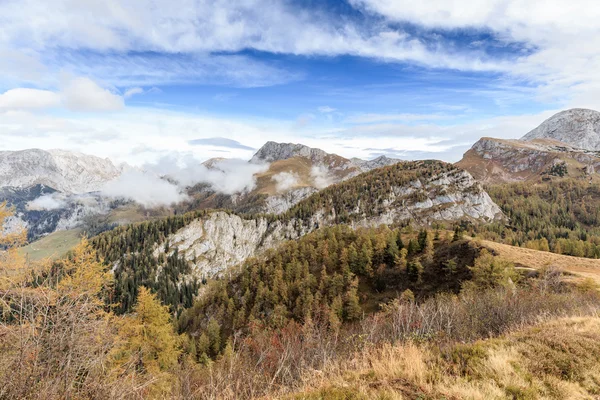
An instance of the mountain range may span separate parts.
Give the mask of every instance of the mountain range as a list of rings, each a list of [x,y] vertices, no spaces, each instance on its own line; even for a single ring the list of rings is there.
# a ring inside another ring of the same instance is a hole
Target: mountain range
[[[4,300],[3,347],[10,349],[28,331],[27,348],[41,341],[42,356],[32,356],[42,375],[70,364],[73,355],[83,367],[72,374],[77,384],[88,372],[105,376],[112,394],[116,384],[123,385],[121,365],[152,381],[154,370],[170,381],[165,397],[146,392],[144,398],[194,398],[189,394],[172,396],[183,386],[195,389],[197,398],[219,398],[226,390],[234,398],[258,398],[245,388],[263,387],[260,397],[275,398],[294,393],[301,383],[333,365],[337,373],[360,361],[355,376],[339,381],[351,388],[358,376],[371,389],[363,398],[387,398],[391,392],[410,398],[422,397],[424,390],[438,398],[470,398],[474,392],[471,379],[505,385],[476,398],[534,398],[552,388],[558,398],[570,398],[574,380],[582,382],[580,393],[597,393],[597,375],[575,378],[563,371],[594,371],[600,352],[595,338],[588,337],[595,326],[583,331],[564,319],[565,315],[597,319],[600,246],[600,183],[596,177],[600,156],[580,134],[569,144],[565,128],[588,125],[585,121],[564,122],[564,115],[545,121],[544,137],[526,136],[519,140],[481,138],[457,164],[434,160],[404,161],[382,157],[369,161],[350,159],[298,144],[268,142],[248,161],[214,159],[160,174],[153,166],[138,169],[75,153],[34,150],[2,154],[5,185],[0,194],[17,212],[5,222],[4,231],[27,226],[32,244],[15,252],[4,251],[8,268],[0,272]],[[146,180],[146,190],[177,191],[171,204],[138,203],[123,190],[138,180]],[[363,389],[355,387],[346,392],[320,390],[309,398],[352,398]],[[460,393],[426,383],[450,377],[463,380]],[[46,247],[54,261],[37,263],[30,250]],[[553,375],[551,384],[523,381],[521,371],[532,377]],[[542,324],[524,335],[522,329],[541,320],[565,327],[561,331]],[[6,365],[28,365],[21,351],[4,352],[17,361]],[[169,366],[146,368],[168,353],[171,360]],[[88,241],[71,234],[69,241],[61,233],[87,231]],[[98,357],[100,368],[90,368],[88,354]],[[271,392],[274,382],[286,389]],[[68,338],[69,351],[58,341]],[[6,383],[14,371],[7,367]],[[107,329],[93,330],[101,322]]]
[[[133,169],[126,165],[115,165],[109,160],[79,153],[60,150],[47,151],[35,149],[11,152],[0,152],[0,198],[16,207],[16,215],[5,228],[28,227],[31,242],[57,230],[80,228],[88,231],[99,232],[115,225],[147,219],[151,215],[188,212],[193,210],[219,208],[247,214],[283,214],[299,203],[327,187],[352,179],[362,174],[383,167],[396,164],[400,161],[383,156],[373,160],[349,159],[301,144],[268,142],[248,161],[248,165],[262,166],[251,176],[252,182],[243,190],[228,194],[206,181],[179,187],[186,200],[157,212],[140,205],[126,198],[118,199],[104,192],[104,187]],[[558,113],[518,140],[481,138],[456,165],[478,181],[488,184],[507,182],[532,182],[560,178],[565,176],[591,180],[597,179],[596,171],[600,168],[600,154],[598,150],[600,113],[592,110],[574,109]],[[226,159],[211,159],[202,164],[206,169],[227,174]],[[172,183],[178,178],[163,174],[162,179]]]

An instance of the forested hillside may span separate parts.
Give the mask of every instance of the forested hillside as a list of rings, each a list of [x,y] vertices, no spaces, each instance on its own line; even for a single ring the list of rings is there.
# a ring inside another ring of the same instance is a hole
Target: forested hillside
[[[157,243],[163,243],[168,236],[193,220],[206,215],[207,211],[202,211],[165,218],[161,220],[118,227],[94,237],[90,241],[91,246],[96,250],[99,258],[114,268],[115,284],[109,300],[118,305],[117,310],[121,312],[130,311],[138,294],[139,287],[144,286],[155,292],[163,303],[170,306],[175,310],[191,306],[193,298],[197,292],[200,282],[192,277],[190,264],[178,255],[176,250],[172,255],[155,257],[153,253]]]
[[[446,196],[458,192],[477,194],[484,191],[479,185],[468,184],[464,187],[462,170],[448,163],[435,160],[400,162],[395,165],[379,168],[351,179],[329,187],[312,195],[292,208],[280,217],[285,220],[294,219],[306,220],[319,211],[325,210],[333,216],[335,223],[349,223],[365,217],[377,216],[391,206],[400,207],[405,204],[424,202],[439,196]],[[427,186],[434,179],[447,180],[449,185],[442,187],[437,185]],[[435,211],[427,207],[426,214],[431,214]],[[413,217],[420,223],[418,212]],[[448,205],[439,204],[440,209]]]
[[[452,226],[463,219],[474,222],[492,220],[500,214],[500,210],[478,184],[466,173],[450,164],[438,161],[402,162],[373,170],[315,193],[282,215],[263,215],[234,213],[220,214],[208,210],[180,215],[161,220],[126,226],[104,233],[92,239],[91,243],[105,262],[110,265],[115,274],[116,281],[113,298],[122,313],[131,310],[139,286],[144,285],[156,292],[161,301],[177,310],[189,307],[203,277],[210,278],[243,259],[242,255],[251,255],[275,246],[287,239],[299,237],[320,227],[340,224],[367,225],[376,226],[381,224],[426,226],[431,224]],[[211,266],[210,273],[197,267],[201,264]],[[182,251],[182,243],[187,243]]]
[[[507,216],[510,223],[495,223],[474,227],[473,231],[490,239],[513,245],[582,257],[600,258],[600,185],[583,180],[566,178],[537,183],[509,183],[487,186],[486,190]]]
[[[315,319],[335,329],[343,322],[357,321],[364,315],[379,310],[379,304],[400,297],[409,299],[422,298],[440,291],[458,293],[463,282],[471,278],[469,267],[482,250],[472,243],[460,239],[460,234],[453,235],[425,230],[413,233],[385,227],[353,230],[344,224],[329,228],[323,228],[296,241],[290,241],[258,258],[251,259],[236,268],[232,279],[213,283],[202,295],[198,302],[180,318],[180,330],[196,336],[206,332],[221,332],[218,338],[199,337],[199,355],[218,355],[215,347],[207,348],[206,344],[218,341],[222,349],[235,331],[245,329],[249,323],[258,321],[271,328],[281,328],[291,320],[302,323]]]
[[[0,241],[10,249],[0,255],[0,378],[1,396],[8,398],[76,398],[119,398],[234,399],[283,398],[299,393],[297,398],[375,398],[393,394],[406,396],[466,393],[468,376],[496,383],[480,390],[483,396],[496,392],[498,398],[514,398],[514,393],[545,393],[545,379],[555,383],[558,399],[573,393],[596,393],[596,374],[589,367],[597,357],[597,343],[586,341],[585,347],[568,345],[550,333],[542,341],[530,336],[519,352],[533,346],[560,363],[560,369],[532,369],[526,352],[509,364],[516,370],[536,373],[536,380],[501,380],[493,368],[485,377],[471,369],[495,355],[496,345],[482,349],[474,340],[500,335],[545,319],[576,315],[596,315],[600,302],[594,286],[572,287],[562,281],[562,272],[550,268],[522,278],[511,263],[495,256],[474,242],[462,239],[461,230],[447,231],[377,228],[352,229],[344,224],[319,230],[243,263],[225,279],[208,282],[198,300],[173,323],[173,313],[189,303],[168,309],[145,285],[138,288],[129,313],[118,315],[124,310],[113,292],[119,285],[118,274],[111,274],[99,255],[85,241],[63,260],[52,263],[29,263],[15,249],[25,235],[0,236]],[[140,242],[148,253],[152,242],[199,215],[185,215],[163,220],[160,225],[142,224],[121,229],[95,239],[105,253],[113,257],[109,242],[126,249]],[[427,385],[387,363],[387,354],[429,356],[434,349],[439,357],[410,363],[421,368],[422,376],[436,376],[435,385]],[[336,387],[335,372],[349,367],[362,371],[359,379]],[[156,281],[151,273],[137,278],[151,287]],[[572,333],[575,341],[589,334]],[[0,219],[8,214],[0,206]],[[362,385],[368,379],[377,385]],[[551,324],[548,328],[564,334]]]

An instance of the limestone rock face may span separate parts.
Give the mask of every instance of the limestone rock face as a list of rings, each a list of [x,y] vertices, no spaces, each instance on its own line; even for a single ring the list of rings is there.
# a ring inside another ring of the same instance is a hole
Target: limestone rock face
[[[576,108],[563,111],[556,114],[545,121],[539,126],[525,135],[521,140],[526,141],[543,138],[556,140],[575,147],[587,150],[600,150],[600,112],[587,109],[582,109]]]
[[[483,182],[492,183],[527,181],[537,180],[541,177],[549,175],[553,166],[563,163],[567,166],[569,176],[574,177],[590,175],[600,167],[600,153],[583,149],[550,139],[535,139],[530,141],[483,138],[476,142],[473,146],[456,165],[468,171],[477,179]]]
[[[318,189],[311,187],[302,187],[304,188],[293,189],[287,192],[270,196],[266,198],[263,208],[264,212],[274,214],[279,214],[283,213],[301,201],[318,191]]]
[[[269,141],[256,152],[250,161],[254,163],[279,161],[296,157],[302,157],[310,159],[313,163],[322,163],[329,154],[322,150],[321,149],[313,148],[300,144],[286,143],[280,143]]]
[[[215,212],[195,220],[167,238],[169,252],[173,252],[175,248],[189,261],[194,264],[196,276],[211,277],[218,276],[226,269],[279,244],[284,241],[296,239],[321,227],[336,224],[336,214],[334,209],[328,207],[313,212],[309,218],[302,220],[292,218],[287,220],[282,218],[269,221],[265,218],[247,219],[237,215],[224,212]],[[423,177],[402,186],[392,186],[389,192],[378,201],[378,206],[367,215],[362,212],[358,204],[353,210],[347,210],[353,227],[375,226],[398,223],[410,220],[419,225],[424,225],[439,221],[454,221],[464,219],[487,221],[503,218],[502,212],[480,185],[467,171],[455,169],[429,177]],[[166,250],[165,242],[155,246],[155,257]]]

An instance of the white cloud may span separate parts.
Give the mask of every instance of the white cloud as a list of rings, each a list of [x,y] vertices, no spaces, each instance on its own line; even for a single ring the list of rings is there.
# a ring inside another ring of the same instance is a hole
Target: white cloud
[[[296,74],[246,56],[213,54],[251,49],[268,52],[299,55],[352,55],[396,62],[408,62],[435,68],[449,68],[464,71],[489,71],[502,73],[541,86],[540,95],[553,98],[568,91],[574,102],[593,97],[599,93],[600,43],[600,9],[594,0],[550,0],[542,2],[527,0],[435,0],[424,2],[401,2],[393,0],[351,0],[351,5],[367,14],[376,16],[362,23],[316,10],[300,9],[291,2],[272,0],[249,0],[241,2],[190,0],[173,8],[168,0],[155,0],[150,8],[144,0],[91,2],[55,1],[22,0],[0,2],[0,71],[3,77],[26,79],[44,73],[44,67],[55,71],[65,69],[77,75],[93,77],[116,86],[144,85],[171,82],[203,82],[255,87],[287,82],[297,78]],[[486,52],[482,45],[457,47],[447,43],[441,30],[465,29],[491,33],[500,52]],[[398,28],[398,20],[426,28],[408,32]],[[512,45],[524,51],[519,55],[508,56]],[[4,62],[4,55],[17,62]]]
[[[276,181],[276,190],[279,192],[284,192],[294,187],[299,183],[300,179],[297,173],[291,171],[287,172],[284,171],[279,173],[272,176],[272,180]]]
[[[88,78],[78,77],[79,78],[66,79],[60,91],[56,91],[26,88],[17,88],[9,90],[0,95],[0,109],[19,110],[28,110],[54,108],[63,106],[72,111],[116,111],[122,109],[124,105],[123,97],[112,93],[108,90],[101,87],[92,80]]]
[[[252,164],[244,160],[234,159],[227,159],[214,162],[209,169],[192,156],[171,155],[160,158],[156,163],[148,164],[142,168],[153,172],[162,176],[166,176],[175,180],[182,186],[192,186],[197,183],[208,183],[215,191],[226,194],[232,194],[252,190],[256,183],[255,174],[268,170],[268,164]]]
[[[131,170],[124,173],[118,178],[107,183],[101,191],[103,195],[115,198],[123,198],[134,201],[146,207],[166,206],[177,203],[187,199],[186,195],[182,193],[181,189],[177,186],[152,174],[135,170]]]
[[[515,43],[526,51],[509,63],[495,62],[497,71],[533,81],[541,86],[540,95],[552,98],[572,93],[572,103],[580,93],[591,91],[597,96],[600,92],[597,87],[588,87],[591,82],[600,83],[600,77],[596,72],[600,66],[600,53],[598,49],[600,45],[600,8],[595,0],[551,0],[540,2],[525,0],[459,0],[453,1],[437,0],[405,3],[392,0],[351,0],[353,5],[386,18],[390,21],[406,21],[423,26],[429,29],[478,29],[493,33],[498,41],[499,49]]]
[[[145,92],[143,88],[139,87],[134,87],[125,91],[124,95],[122,96],[125,98],[129,98],[133,96],[138,94],[142,94]]]
[[[190,155],[171,155],[163,157],[156,162],[144,165],[143,170],[132,169],[125,172],[118,178],[107,183],[101,190],[102,194],[109,197],[130,199],[146,207],[166,206],[187,200],[186,187],[201,183],[207,183],[214,190],[220,193],[231,194],[252,190],[256,183],[255,174],[267,170],[269,165],[252,164],[242,160],[224,160],[214,163],[212,168],[207,168]]]
[[[84,64],[96,71],[112,67],[112,61],[124,64],[120,70],[133,79],[139,76],[160,78],[157,73],[168,74],[173,70],[182,76],[181,64],[189,64],[189,69],[204,71],[207,63],[212,75],[220,76],[224,73],[231,79],[241,82],[248,80],[253,85],[272,84],[274,78],[283,74],[275,68],[247,57],[235,56],[208,56],[216,52],[235,52],[250,48],[266,52],[302,55],[352,55],[399,61],[411,61],[431,66],[475,70],[495,70],[498,66],[475,51],[467,55],[450,53],[441,46],[432,49],[416,37],[390,29],[384,24],[375,23],[367,27],[315,11],[299,10],[291,3],[275,0],[251,0],[240,2],[220,0],[209,2],[191,1],[173,8],[167,0],[156,0],[151,8],[141,0],[124,3],[115,0],[79,4],[75,8],[70,0],[57,0],[50,4],[32,0],[24,0],[18,3],[4,3],[0,8],[3,24],[4,40],[10,44],[21,43],[21,37],[35,38],[33,45],[41,52],[48,49],[60,50],[92,49],[99,53],[116,55],[104,62],[95,62],[96,54],[87,52],[78,62],[69,64],[75,69]],[[200,58],[191,63],[173,56],[158,61],[155,56],[144,60],[142,55],[117,58],[119,54],[145,51],[172,54],[201,54]],[[163,64],[171,58],[170,68],[156,68],[154,64]],[[235,68],[226,64],[237,59],[243,68]],[[78,55],[69,53],[62,62]],[[137,58],[137,62],[132,66],[127,60]],[[84,75],[86,71],[72,71]]]
[[[320,106],[322,107],[318,107],[318,111],[322,113],[330,113],[336,111],[336,109],[329,106]]]
[[[36,211],[45,210],[54,210],[62,208],[66,205],[66,203],[62,195],[58,194],[48,194],[39,197],[27,203],[27,208],[30,210],[38,210]]]
[[[62,89],[61,94],[64,105],[69,109],[75,111],[116,111],[124,108],[123,98],[101,87],[89,78],[79,77],[68,81]]]
[[[313,179],[313,183],[316,188],[321,189],[331,185],[333,181],[332,177],[329,175],[328,171],[325,167],[321,166],[313,166],[311,169],[311,176]]]
[[[60,96],[53,92],[52,91],[26,88],[16,88],[7,91],[0,95],[0,109],[37,109],[50,108],[60,106]]]

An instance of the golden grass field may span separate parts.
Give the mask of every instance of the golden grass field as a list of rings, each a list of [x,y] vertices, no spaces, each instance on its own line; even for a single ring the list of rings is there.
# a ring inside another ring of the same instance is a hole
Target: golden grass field
[[[492,250],[500,256],[513,262],[518,267],[537,269],[547,266],[553,266],[558,267],[569,273],[582,278],[590,278],[600,284],[600,259],[583,258],[557,254],[549,252],[535,250],[508,245],[485,240],[478,241],[484,246]]]
[[[306,380],[306,387],[286,398],[290,400],[347,400],[387,399],[394,400],[423,399],[470,399],[474,400],[509,399],[597,399],[600,379],[600,368],[598,362],[600,355],[600,319],[592,317],[570,317],[543,322],[539,325],[518,330],[497,338],[442,348],[411,343],[393,346],[389,345],[375,351],[363,351],[350,363],[332,366],[329,370],[319,371]]]

